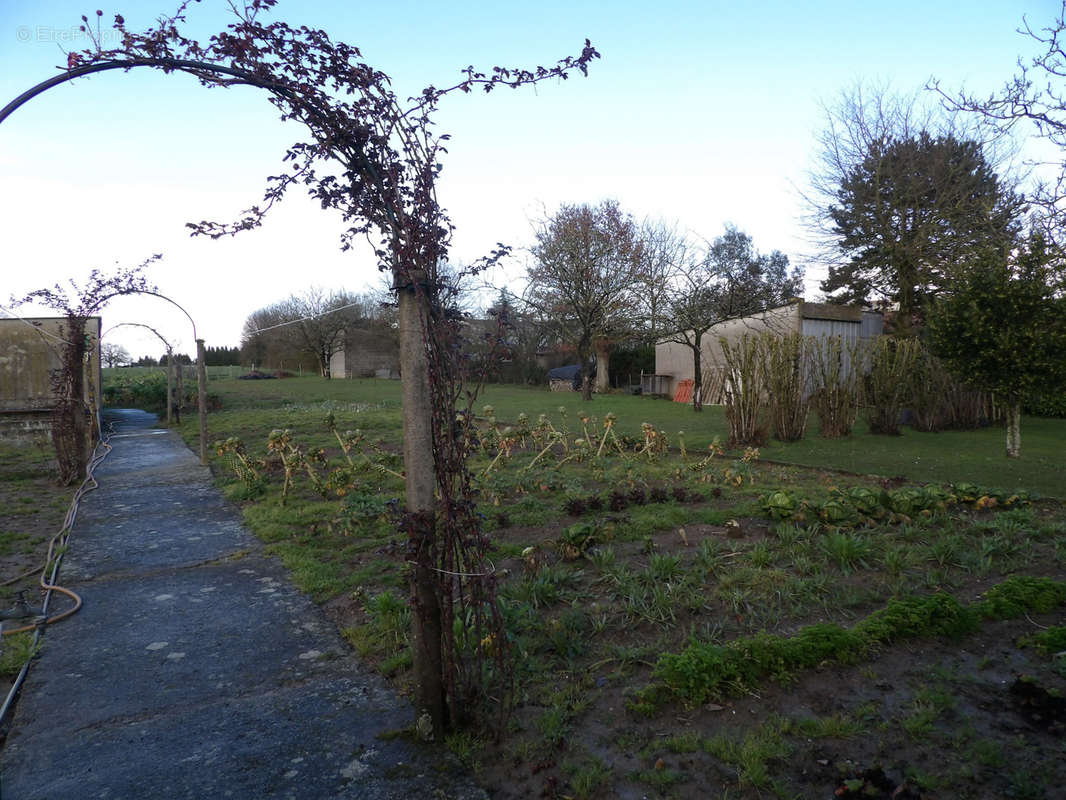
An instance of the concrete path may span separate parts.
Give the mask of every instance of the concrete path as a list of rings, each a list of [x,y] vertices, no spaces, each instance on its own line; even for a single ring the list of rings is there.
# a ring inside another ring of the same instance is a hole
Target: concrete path
[[[175,433],[151,428],[156,418],[141,411],[112,412],[114,449],[95,473],[101,487],[83,501],[58,582],[83,596],[83,610],[46,630],[42,653],[26,680],[0,764],[0,799],[240,798],[483,798],[484,794],[446,764],[440,751],[377,735],[411,724],[412,709],[357,661],[318,608],[292,586],[282,565],[262,554],[258,541],[241,526],[239,516],[211,484],[209,473]]]

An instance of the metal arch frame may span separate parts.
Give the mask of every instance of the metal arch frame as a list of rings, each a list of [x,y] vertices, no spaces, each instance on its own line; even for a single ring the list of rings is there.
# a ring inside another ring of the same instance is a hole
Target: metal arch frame
[[[116,60],[87,65],[72,67],[61,74],[41,82],[24,92],[6,105],[0,111],[0,124],[25,103],[47,90],[90,74],[118,69],[128,70],[140,66],[154,67],[168,71],[179,71],[193,74],[197,71],[207,71],[233,76],[241,83],[267,89],[282,95],[289,95],[282,87],[259,79],[249,73],[226,66],[185,59],[159,58],[146,58],[134,61]]]
[[[168,426],[172,423],[173,403],[173,398],[172,375],[174,370],[172,345],[153,327],[144,323],[130,322],[121,322],[112,326],[100,334],[101,341],[106,334],[114,330],[119,327],[139,327],[144,328],[152,332],[164,345],[166,349],[168,359],[167,370],[167,422]]]

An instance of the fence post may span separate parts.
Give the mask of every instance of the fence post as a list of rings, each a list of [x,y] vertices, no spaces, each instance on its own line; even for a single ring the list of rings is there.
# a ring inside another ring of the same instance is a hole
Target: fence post
[[[199,410],[200,442],[200,457],[201,465],[207,466],[207,440],[206,401],[206,384],[205,351],[203,339],[196,339],[197,351],[198,404]]]

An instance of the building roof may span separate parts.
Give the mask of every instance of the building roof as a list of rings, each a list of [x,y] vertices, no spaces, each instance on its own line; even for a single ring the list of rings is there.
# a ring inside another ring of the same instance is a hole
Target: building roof
[[[862,311],[861,307],[824,303],[800,302],[800,314],[801,318],[853,322],[858,323],[862,321]]]

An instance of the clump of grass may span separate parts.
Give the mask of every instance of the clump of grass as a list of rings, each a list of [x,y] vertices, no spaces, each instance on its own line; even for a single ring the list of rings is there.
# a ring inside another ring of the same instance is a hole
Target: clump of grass
[[[768,766],[770,760],[784,758],[789,755],[791,748],[782,736],[783,726],[780,722],[774,721],[765,724],[754,730],[747,732],[742,740],[733,735],[720,734],[705,741],[704,748],[709,754],[735,767],[741,784],[761,788],[769,786],[771,782]]]
[[[23,632],[4,637],[2,654],[0,654],[0,676],[7,678],[13,678],[18,675],[24,664],[39,652],[40,644],[34,644],[32,632]]]
[[[885,644],[902,639],[923,636],[945,636],[956,638],[971,632],[978,626],[981,617],[1003,619],[1020,616],[1027,611],[1046,612],[1066,601],[1066,584],[1049,579],[1014,576],[988,591],[984,599],[968,607],[944,592],[925,597],[892,600],[884,608],[869,615],[847,631],[836,624],[816,624],[805,627],[789,638],[763,633],[734,640],[725,645],[694,641],[679,653],[665,653],[660,658],[653,674],[686,703],[698,705],[715,696],[752,690],[764,679],[787,681],[799,670],[813,667],[825,661],[854,662]]]
[[[571,570],[559,565],[541,567],[535,574],[525,575],[521,580],[508,586],[503,593],[504,596],[528,604],[537,609],[548,607],[560,602],[566,592],[573,587],[582,574],[582,570]]]
[[[661,741],[661,747],[672,753],[679,754],[698,752],[702,747],[701,736],[692,730],[682,733],[667,737]]]
[[[838,531],[827,534],[823,541],[823,548],[828,558],[835,563],[846,574],[857,569],[865,569],[873,551],[873,547],[868,538],[860,534],[848,533]]]
[[[650,557],[649,564],[646,575],[650,583],[675,581],[682,573],[680,556],[674,555],[653,553]]]
[[[664,791],[671,787],[688,779],[686,775],[678,770],[662,767],[635,771],[629,774],[629,778],[635,781],[646,784],[659,790]]]
[[[1047,655],[1062,655],[1066,650],[1066,626],[1053,626],[1022,638],[1018,643],[1022,646],[1030,646]]]
[[[1066,583],[1055,581],[1051,579],[1026,576],[1012,576],[986,592],[983,600],[979,605],[982,616],[994,619],[1008,619],[1020,616],[1027,611],[1046,613],[1066,602]]]
[[[568,716],[563,708],[554,706],[547,709],[536,719],[534,725],[542,737],[542,741],[551,751],[564,744],[570,732],[570,726]]]
[[[861,724],[839,713],[826,717],[816,717],[799,719],[794,722],[795,728],[806,737],[814,739],[825,738],[847,738],[857,734],[861,731]]]
[[[365,624],[344,629],[342,634],[362,657],[382,659],[380,669],[388,676],[411,665],[412,656],[409,646],[409,632],[411,628],[411,610],[407,603],[388,589],[370,599],[364,604],[369,618]]]
[[[590,756],[578,761],[567,762],[563,766],[563,771],[569,775],[572,797],[576,800],[586,800],[597,795],[610,779],[611,770],[603,760],[595,756]]]

